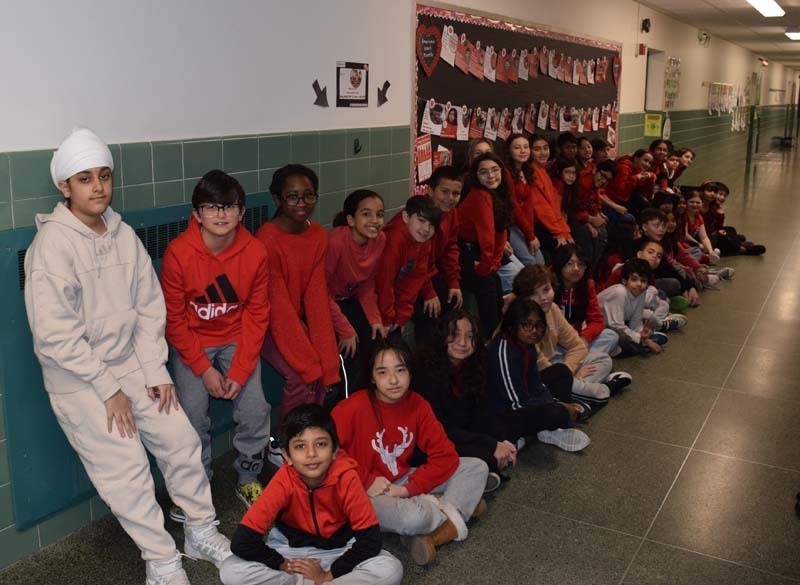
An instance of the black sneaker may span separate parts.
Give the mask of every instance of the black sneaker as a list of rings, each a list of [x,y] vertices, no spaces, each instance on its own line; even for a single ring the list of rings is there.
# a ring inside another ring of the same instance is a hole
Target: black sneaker
[[[765,246],[756,244],[752,244],[751,246],[744,246],[744,255],[763,255],[766,251]]]
[[[615,395],[620,393],[622,389],[630,385],[632,381],[632,376],[626,372],[621,371],[611,373],[606,380],[605,384],[609,389],[611,395]]]
[[[490,472],[488,475],[485,488],[483,493],[486,494],[493,492],[499,488],[502,482],[500,475],[494,472]]]

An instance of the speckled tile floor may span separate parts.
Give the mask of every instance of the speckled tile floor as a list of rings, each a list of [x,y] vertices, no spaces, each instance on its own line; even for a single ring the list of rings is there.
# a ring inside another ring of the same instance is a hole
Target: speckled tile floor
[[[538,444],[523,451],[512,481],[491,498],[488,516],[473,523],[469,540],[445,547],[431,567],[414,567],[395,536],[386,536],[385,546],[405,562],[407,584],[497,583],[653,585],[761,585],[800,582],[800,520],[793,512],[795,494],[800,490],[800,383],[800,285],[800,209],[794,196],[800,186],[800,165],[790,164],[795,157],[772,156],[756,165],[756,188],[745,195],[737,184],[727,206],[728,222],[770,250],[764,258],[731,258],[723,263],[737,269],[735,279],[704,295],[702,308],[690,311],[687,329],[675,334],[663,355],[617,363],[636,377],[633,385],[586,425],[594,443],[584,452],[575,456]],[[144,570],[136,549],[113,518],[107,517],[0,572],[0,584],[143,584]],[[230,489],[234,480],[228,457],[216,462],[214,494],[223,532],[231,534],[244,510]],[[216,572],[209,563],[185,562],[193,585],[219,583]],[[183,538],[176,524],[166,522],[180,546]]]

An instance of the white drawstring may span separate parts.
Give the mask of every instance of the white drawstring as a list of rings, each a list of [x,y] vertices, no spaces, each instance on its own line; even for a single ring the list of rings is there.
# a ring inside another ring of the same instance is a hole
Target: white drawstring
[[[339,355],[345,391],[345,398],[349,397],[349,388],[347,375],[345,366],[344,359],[340,353]]]

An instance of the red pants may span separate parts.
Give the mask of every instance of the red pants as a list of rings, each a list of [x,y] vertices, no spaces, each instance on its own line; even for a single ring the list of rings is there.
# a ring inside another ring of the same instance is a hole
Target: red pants
[[[305,383],[297,372],[292,369],[283,357],[269,332],[267,332],[261,354],[264,359],[275,369],[280,376],[284,378],[283,395],[279,411],[281,423],[292,409],[302,404],[311,403],[322,404],[325,396],[325,388],[319,379],[311,383]]]

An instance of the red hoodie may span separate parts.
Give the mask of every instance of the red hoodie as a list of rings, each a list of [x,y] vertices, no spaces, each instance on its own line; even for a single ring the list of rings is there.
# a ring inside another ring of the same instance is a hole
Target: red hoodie
[[[452,212],[442,213],[440,224],[431,241],[431,251],[429,255],[428,270],[431,278],[438,273],[442,274],[448,289],[461,289],[458,241],[458,220],[457,210],[453,208]],[[429,278],[422,290],[422,296],[424,300],[432,299],[436,294]]]
[[[312,221],[306,231],[300,234],[289,234],[268,221],[260,227],[256,235],[266,248],[269,260],[270,278],[269,296],[271,307],[271,334],[281,354],[291,368],[299,374],[305,383],[310,383],[321,379],[323,384],[330,385],[339,381],[339,355],[329,305],[327,284],[325,277],[325,257],[327,249],[327,232],[317,223]]]
[[[390,404],[370,397],[370,391],[361,390],[337,405],[331,413],[335,422],[341,445],[359,464],[359,473],[364,487],[368,489],[377,477],[384,477],[393,482],[404,476],[411,469],[410,460],[416,446],[428,459],[410,475],[405,485],[410,497],[429,492],[449,479],[458,467],[459,459],[454,447],[427,401],[415,392],[409,390],[398,402]]]
[[[561,204],[559,195],[549,175],[544,167],[534,166],[535,180],[532,186],[533,200],[536,221],[542,225],[554,238],[562,238],[567,239],[572,236],[568,225],[561,212]]]
[[[531,185],[521,180],[519,175],[513,178],[509,172],[507,179],[513,187],[512,196],[514,204],[514,221],[516,225],[522,232],[527,242],[533,241],[535,237],[534,226],[535,217],[534,200]]]
[[[584,340],[589,344],[605,329],[605,320],[598,301],[594,281],[587,278],[586,287],[587,296],[585,298],[573,288],[569,290],[562,290],[561,301],[560,305],[566,319]]]
[[[200,223],[192,216],[186,230],[170,243],[165,252],[162,263],[161,280],[167,311],[166,338],[178,352],[182,362],[188,366],[196,376],[200,376],[213,365],[202,349],[234,343],[238,344],[227,376],[244,387],[258,362],[259,353],[269,321],[270,307],[267,291],[268,285],[268,268],[267,255],[261,244],[240,224],[236,228],[235,240],[225,249],[215,256],[203,242]]]
[[[346,316],[342,312],[335,299],[356,296],[369,323],[373,324],[382,323],[375,290],[375,275],[386,244],[386,235],[381,231],[375,239],[368,240],[364,246],[355,243],[349,226],[340,226],[329,232],[329,243],[325,266],[326,277],[329,291],[329,304],[335,329],[339,339],[348,339],[353,337],[356,333]]]
[[[507,237],[507,230],[495,231],[494,208],[491,194],[485,189],[478,187],[473,187],[458,208],[459,219],[458,232],[460,239],[470,243],[477,243],[480,250],[480,255],[478,263],[475,268],[475,273],[480,276],[487,276],[500,268]]]
[[[397,325],[403,327],[413,314],[416,300],[425,285],[431,278],[428,268],[431,240],[420,244],[412,238],[406,223],[402,220],[402,211],[396,214],[385,227],[386,245],[375,279],[375,289],[377,294],[379,309],[385,326]]]
[[[583,223],[587,222],[590,215],[595,216],[601,213],[602,206],[599,196],[599,190],[595,187],[594,178],[595,170],[593,166],[579,171],[577,180],[579,188],[579,211],[577,220]]]

